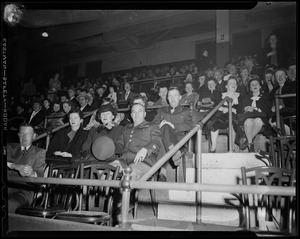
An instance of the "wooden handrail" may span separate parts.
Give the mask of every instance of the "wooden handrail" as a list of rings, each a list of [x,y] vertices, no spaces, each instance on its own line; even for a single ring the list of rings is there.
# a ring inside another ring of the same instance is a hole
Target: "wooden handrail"
[[[134,81],[128,81],[125,83],[141,83],[154,81],[165,80],[171,80],[175,78],[179,78],[184,77],[188,74],[195,75],[199,74],[197,73],[189,73],[185,74],[179,74],[171,76],[164,76],[160,77],[150,78]]]
[[[191,138],[200,128],[200,126],[202,130],[202,127],[211,117],[223,104],[226,101],[232,102],[232,98],[226,97],[214,107],[211,112],[200,121],[200,124],[198,124],[185,135],[183,139],[182,139],[169,151],[152,166],[139,180],[142,181],[147,181],[157,170],[175,154],[187,141],[191,139]],[[231,103],[228,104],[231,105]]]
[[[296,196],[296,187],[274,186],[252,185],[237,185],[215,184],[184,183],[167,182],[139,181],[130,181],[130,188],[133,189],[135,188],[140,189],[157,189],[170,190],[193,191],[218,192],[234,193],[251,194],[275,195],[292,196]],[[25,182],[30,183],[51,184],[74,185],[100,186],[117,187],[119,188],[123,187],[122,181],[118,180],[110,180],[88,179],[79,179],[43,177],[30,177],[8,176],[8,182],[19,182],[23,183]]]
[[[44,133],[36,137],[33,141],[34,142],[40,139],[48,136],[48,135],[57,131],[68,126],[69,126],[69,122],[66,123],[53,129],[46,133]],[[96,111],[93,111],[89,112],[84,112],[84,118],[85,118],[93,114]]]

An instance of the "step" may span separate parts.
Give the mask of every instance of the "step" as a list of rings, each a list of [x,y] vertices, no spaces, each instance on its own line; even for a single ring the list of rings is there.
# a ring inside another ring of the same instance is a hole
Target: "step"
[[[265,166],[265,163],[255,157],[256,153],[204,153],[202,156],[202,184],[215,184],[236,185],[241,183],[241,167],[244,166],[247,168],[261,166]],[[230,193],[218,192],[202,192],[201,197],[201,211],[202,209],[201,219],[204,223],[208,223],[231,226],[239,226],[241,219],[241,206],[239,201],[235,196]],[[195,203],[196,197],[196,193],[191,191],[169,190],[167,198],[163,199],[162,196],[166,197],[166,191],[163,195],[160,191],[156,190],[156,200],[159,202],[158,207],[158,219],[167,219],[187,221],[196,221],[196,208]],[[196,170],[194,167],[195,163],[193,158],[187,165],[186,173],[187,177],[187,183],[191,183],[195,182],[195,176]]]
[[[210,224],[200,223],[196,223],[184,221],[178,221],[162,219],[152,218],[147,218],[149,219],[145,219],[129,221],[129,223],[131,226],[130,228],[134,230],[141,231],[236,231],[237,229],[236,227]]]

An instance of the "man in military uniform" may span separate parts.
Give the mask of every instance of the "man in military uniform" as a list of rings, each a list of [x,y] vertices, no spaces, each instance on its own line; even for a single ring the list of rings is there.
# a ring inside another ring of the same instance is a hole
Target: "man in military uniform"
[[[166,151],[168,151],[174,147],[184,136],[187,132],[193,128],[192,115],[190,108],[181,106],[180,103],[181,96],[179,88],[175,85],[171,85],[168,92],[168,96],[169,106],[162,108],[158,109],[157,114],[152,122],[159,124],[161,132],[163,144]],[[184,146],[172,156],[172,160],[175,166],[178,166],[181,158],[184,153],[187,152],[187,148]],[[164,164],[160,171],[159,177],[159,181],[166,181],[166,168],[168,163]]]
[[[137,180],[144,174],[156,163],[159,152],[162,145],[161,137],[161,133],[158,125],[152,122],[148,122],[145,120],[146,112],[145,105],[138,103],[134,103],[131,109],[131,116],[134,123],[126,125],[123,129],[121,136],[115,144],[116,148],[115,153],[121,155],[120,158],[110,164],[115,166],[120,164],[123,169],[128,165],[132,168],[132,179]]]

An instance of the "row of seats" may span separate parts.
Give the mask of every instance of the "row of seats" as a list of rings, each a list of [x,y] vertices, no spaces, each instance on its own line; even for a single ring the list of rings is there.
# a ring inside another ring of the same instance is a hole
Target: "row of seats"
[[[44,185],[41,185],[39,192],[36,193],[33,203],[29,206],[21,207],[16,210],[17,214],[65,220],[69,220],[78,222],[99,224],[100,225],[113,225],[113,203],[116,193],[116,189],[111,187],[95,186],[81,186],[71,185],[48,184]],[[90,179],[113,180],[117,180],[121,179],[121,174],[119,171],[119,167],[114,167],[104,163],[98,162],[89,162],[79,163],[67,164],[48,164],[48,177],[57,178]]]

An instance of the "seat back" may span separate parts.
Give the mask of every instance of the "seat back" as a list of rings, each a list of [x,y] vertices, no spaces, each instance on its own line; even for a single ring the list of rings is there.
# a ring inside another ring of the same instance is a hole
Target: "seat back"
[[[115,189],[111,187],[105,186],[88,186],[87,190],[87,194],[85,202],[87,211],[94,211],[105,212],[110,213],[112,205],[112,199]],[[106,163],[97,162],[93,162],[88,165],[86,165],[82,168],[84,169],[83,176],[86,179],[113,180],[117,180],[120,176],[119,172],[120,168],[112,166]]]
[[[290,231],[292,222],[292,203],[295,198],[285,196],[275,195],[243,194],[243,207],[245,219],[245,226],[248,231],[252,227],[256,227],[262,230],[266,230],[271,231],[272,229],[281,231],[284,230]],[[247,168],[243,167],[241,169],[242,181],[243,185],[255,185],[278,186],[294,186],[295,175],[295,171],[288,170],[277,167],[269,167],[266,166],[262,167]]]
[[[78,187],[73,185],[68,185],[52,184],[48,185],[48,189],[46,195],[45,208],[59,208],[67,210],[76,210],[78,207]],[[79,178],[80,174],[80,164],[75,164],[57,165],[49,164],[49,172],[48,177],[61,178]]]
[[[285,116],[287,117],[280,116],[280,125],[283,135],[286,136],[290,135],[291,136],[296,136],[296,125],[297,127],[296,119],[296,115],[291,115],[293,116]]]
[[[289,169],[291,170],[296,169],[296,136],[280,136],[276,137],[270,136],[270,148],[271,158],[273,165],[282,168]]]

